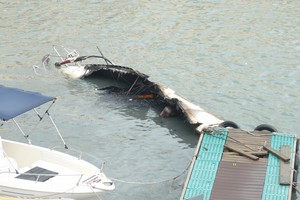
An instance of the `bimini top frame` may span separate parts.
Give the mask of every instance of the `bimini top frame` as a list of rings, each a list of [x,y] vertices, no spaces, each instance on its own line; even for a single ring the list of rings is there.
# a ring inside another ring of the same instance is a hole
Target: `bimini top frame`
[[[50,114],[49,115],[49,110],[55,102],[56,98],[54,97],[46,96],[36,92],[25,91],[20,89],[7,87],[0,84],[0,120],[5,121],[12,120],[17,126],[23,135],[31,145],[31,143],[29,139],[29,135],[26,135],[14,118],[30,110],[34,109],[39,118],[40,122],[44,117],[47,114],[55,128],[57,132],[64,144],[66,149],[68,148],[57,127]],[[36,108],[50,101],[53,101],[43,115],[40,115],[35,108]]]

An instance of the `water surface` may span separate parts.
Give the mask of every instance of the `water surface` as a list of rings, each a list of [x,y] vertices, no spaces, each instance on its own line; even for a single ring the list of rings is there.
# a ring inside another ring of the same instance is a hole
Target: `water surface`
[[[186,173],[173,180],[172,178],[182,174],[192,159],[198,136],[181,118],[162,119],[158,117],[159,110],[147,103],[129,102],[127,98],[107,96],[96,89],[107,83],[90,80],[72,80],[59,73],[53,68],[47,68],[38,75],[33,72],[32,65],[41,65],[41,60],[44,55],[52,52],[52,45],[58,44],[75,48],[83,55],[93,55],[98,53],[96,46],[115,64],[131,67],[149,75],[151,80],[174,89],[178,94],[220,118],[234,121],[246,130],[252,130],[259,124],[266,123],[274,125],[279,131],[298,134],[300,114],[299,106],[300,74],[299,54],[300,50],[300,1],[222,1],[182,1],[170,2],[136,1],[126,2],[110,0],[102,1],[1,1],[0,48],[1,69],[0,81],[3,85],[42,92],[43,94],[56,96],[58,100],[51,112],[69,145],[80,149],[105,161],[105,173],[116,180],[116,191],[105,195],[100,199],[179,199]],[[55,135],[40,136],[34,133],[33,141],[46,146],[51,146],[53,142],[59,142]],[[8,133],[5,137],[23,141],[21,136]]]

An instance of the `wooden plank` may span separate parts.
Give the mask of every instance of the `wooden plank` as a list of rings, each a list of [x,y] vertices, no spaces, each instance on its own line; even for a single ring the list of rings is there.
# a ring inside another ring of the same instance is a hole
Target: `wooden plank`
[[[280,184],[283,185],[288,185],[292,184],[289,182],[291,181],[290,177],[291,173],[290,174],[291,168],[290,170],[290,165],[289,161],[285,161],[281,160],[280,165]],[[284,155],[289,157],[290,155],[290,147],[286,145],[283,145],[282,147],[281,145],[281,149],[280,153]]]
[[[259,160],[253,160],[241,155],[237,156],[232,156],[224,155],[224,158],[223,156],[222,161],[229,161],[235,163],[254,163],[259,164],[266,163],[268,161],[267,158],[259,158]]]
[[[234,151],[244,156],[253,160],[259,160],[259,157],[253,155],[249,153],[237,148],[227,144],[223,145],[228,149],[232,151]]]
[[[258,151],[254,152],[248,152],[251,153],[252,155],[259,156],[266,156],[268,153],[265,151]]]
[[[281,159],[286,162],[290,160],[290,157],[288,157],[284,155],[278,151],[274,149],[268,145],[263,145],[263,149],[264,149],[272,153],[276,156],[280,158]]]
[[[294,140],[294,144],[291,151],[292,152],[291,155],[292,153],[291,158],[292,158],[291,161],[291,165],[289,166],[293,166],[293,169],[294,169],[295,163],[295,159],[297,158],[295,158],[297,150],[298,143],[299,141],[297,140],[300,140],[295,137]],[[289,187],[289,194],[288,199],[292,199],[292,191],[294,187],[294,186],[292,183]],[[290,170],[290,182],[293,183],[294,170],[292,170]]]
[[[268,155],[268,152],[266,151],[244,151],[246,152],[256,156],[264,156]],[[228,156],[229,155],[236,155],[239,153],[235,152],[226,152]]]

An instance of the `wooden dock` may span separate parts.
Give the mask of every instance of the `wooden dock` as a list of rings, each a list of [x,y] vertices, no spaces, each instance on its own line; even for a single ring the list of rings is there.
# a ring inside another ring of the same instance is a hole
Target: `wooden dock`
[[[204,130],[201,134],[195,153],[192,164],[181,195],[181,200],[242,200],[290,200],[292,197],[293,179],[297,141],[296,135],[273,133],[266,131],[254,131],[250,132],[237,129],[218,128],[219,130],[208,131]]]

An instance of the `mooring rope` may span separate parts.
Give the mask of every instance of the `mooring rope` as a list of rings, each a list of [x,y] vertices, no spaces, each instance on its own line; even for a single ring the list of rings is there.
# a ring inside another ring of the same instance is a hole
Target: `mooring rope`
[[[76,185],[71,188],[61,192],[54,193],[47,195],[43,195],[35,197],[34,198],[40,199],[51,198],[55,198],[55,199],[57,198],[53,196],[55,196],[67,193],[69,191],[75,190],[73,189],[77,186]],[[63,200],[64,199],[68,199],[66,198],[58,198]],[[70,200],[72,199],[71,197],[71,199],[67,198]]]
[[[292,184],[293,187],[298,194],[300,194],[300,192],[298,188],[297,187],[297,182],[296,182]]]
[[[101,200],[100,196],[96,193],[91,185],[89,185],[89,187],[95,195],[98,200]]]
[[[110,179],[114,181],[119,182],[125,183],[132,184],[147,185],[158,184],[171,181],[174,181],[182,175],[188,170],[191,165],[192,161],[190,161],[186,168],[178,175],[177,175],[172,178],[165,180],[158,181],[148,182],[141,182],[127,181],[115,178],[108,177],[110,178]]]

